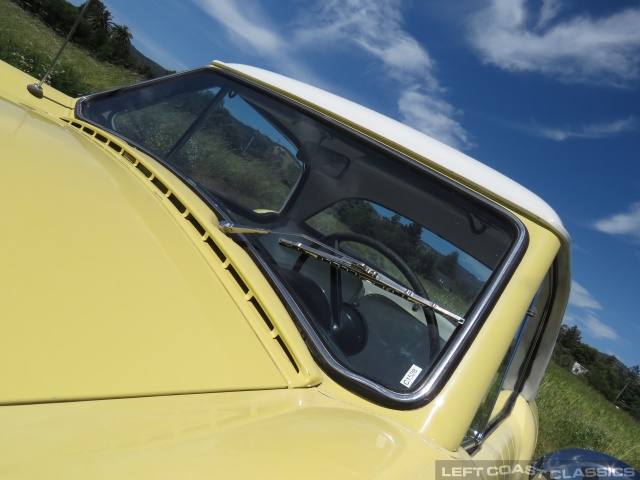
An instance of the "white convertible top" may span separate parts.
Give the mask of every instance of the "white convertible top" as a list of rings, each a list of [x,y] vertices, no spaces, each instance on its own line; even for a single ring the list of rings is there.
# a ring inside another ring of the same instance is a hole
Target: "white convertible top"
[[[330,112],[371,132],[378,136],[400,145],[461,178],[465,179],[520,210],[545,222],[568,240],[569,236],[556,212],[542,199],[521,185],[478,161],[444,144],[399,122],[360,105],[320,89],[272,72],[254,67],[237,64],[226,64],[215,60],[214,66],[227,71],[238,73],[245,77],[252,79],[298,98],[306,104],[317,105],[319,110]]]

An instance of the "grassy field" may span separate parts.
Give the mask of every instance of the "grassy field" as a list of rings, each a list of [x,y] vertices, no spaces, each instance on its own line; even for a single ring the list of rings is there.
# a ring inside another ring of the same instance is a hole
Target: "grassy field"
[[[0,59],[40,79],[65,39],[58,35],[37,19],[32,17],[15,4],[9,0],[0,0]],[[62,55],[54,76],[64,87],[60,89],[73,96],[132,83],[141,80],[142,76],[123,68],[99,62],[84,51],[71,43]]]
[[[582,377],[576,376],[552,362],[545,376],[537,399],[540,419],[540,431],[536,453],[538,457],[551,451],[566,448],[583,448],[597,450],[621,459],[640,471],[640,424],[628,414],[617,408],[589,386]]]

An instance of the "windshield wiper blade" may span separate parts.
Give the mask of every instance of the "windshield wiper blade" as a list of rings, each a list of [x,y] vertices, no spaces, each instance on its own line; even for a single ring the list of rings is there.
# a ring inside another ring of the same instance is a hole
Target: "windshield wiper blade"
[[[383,289],[420,306],[428,308],[444,317],[454,321],[461,325],[465,322],[464,318],[419,295],[362,262],[351,257],[327,245],[316,239],[300,233],[279,232],[267,229],[243,225],[222,221],[218,224],[222,231],[228,234],[274,234],[288,236],[300,237],[331,252],[327,253],[299,242],[293,242],[283,238],[279,238],[279,244],[285,247],[293,249],[319,260],[323,261],[350,273]]]
[[[365,264],[346,255],[341,252],[337,255],[333,255],[303,244],[299,242],[292,242],[280,237],[279,244],[285,247],[293,249],[342,269],[385,290],[395,294],[413,303],[430,309],[446,318],[450,319],[461,325],[465,322],[464,318],[446,309],[406,288],[388,277]],[[316,240],[314,242],[319,244],[324,247],[326,246]]]

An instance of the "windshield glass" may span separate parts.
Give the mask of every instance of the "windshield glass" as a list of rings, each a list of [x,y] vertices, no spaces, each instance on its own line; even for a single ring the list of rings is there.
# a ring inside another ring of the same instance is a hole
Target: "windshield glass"
[[[309,253],[284,246],[278,240],[290,232],[310,237],[300,241],[311,248],[323,250],[323,244],[348,255],[416,294],[463,318],[476,309],[515,243],[517,234],[511,219],[495,207],[449,181],[363,137],[335,125],[285,101],[206,69],[90,97],[80,102],[79,116],[119,135],[149,153],[207,195],[228,221],[274,231],[269,235],[245,234],[268,267],[276,285],[286,290],[300,327],[314,332],[308,340],[321,342],[322,348],[312,350],[326,354],[353,378],[361,378],[394,392],[414,391],[463,326],[432,309],[412,302],[377,283],[373,283]]]

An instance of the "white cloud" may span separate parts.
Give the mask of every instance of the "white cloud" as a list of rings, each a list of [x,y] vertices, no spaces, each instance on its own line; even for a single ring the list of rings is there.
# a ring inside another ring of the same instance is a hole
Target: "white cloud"
[[[595,222],[593,227],[597,230],[612,235],[617,235],[628,236],[637,241],[640,241],[640,201],[631,205],[628,212],[615,214],[607,218]]]
[[[569,304],[575,307],[582,308],[597,310],[601,310],[603,308],[600,304],[591,294],[586,288],[579,284],[574,280],[572,280],[571,291],[570,293]]]
[[[403,122],[455,148],[466,149],[472,146],[467,133],[455,118],[459,113],[442,98],[444,91],[434,74],[435,64],[425,48],[413,37],[402,28],[401,0],[325,0],[316,4],[299,23],[295,43],[306,48],[337,48],[342,49],[356,47],[380,62],[387,76],[399,83],[403,90],[398,100],[398,110]]]
[[[277,34],[275,28],[269,27],[269,17],[263,13],[258,3],[250,0],[237,1],[229,0],[194,0],[198,5],[209,15],[225,26],[234,36],[247,46],[263,54],[271,54],[285,50],[286,42]]]
[[[400,9],[401,2],[397,0],[327,0],[316,2],[316,9],[311,9],[305,17],[300,19],[300,26],[296,33],[296,38],[298,42],[308,46],[316,46],[338,45],[342,47],[355,45],[379,60],[391,76],[398,78],[421,76],[431,89],[438,89],[438,84],[432,74],[434,63],[425,49],[410,35],[402,29],[402,17]]]
[[[595,84],[623,87],[640,80],[640,65],[637,60],[640,50],[640,8],[630,8],[602,18],[593,18],[585,14],[576,15],[562,22],[556,21],[559,8],[557,1],[545,1],[538,12],[528,11],[525,0],[493,0],[490,5],[474,16],[471,25],[470,42],[479,52],[485,62],[510,71],[537,71],[568,82]],[[537,27],[529,27],[536,14],[538,19]]]
[[[224,26],[234,43],[268,58],[282,71],[296,78],[321,86],[323,82],[312,76],[303,61],[295,61],[304,54],[307,58],[309,51],[322,49],[366,55],[382,64],[383,80],[391,80],[397,83],[400,91],[397,106],[401,121],[453,147],[464,149],[472,146],[467,133],[456,118],[460,114],[442,98],[444,92],[434,73],[435,64],[426,49],[403,28],[402,6],[405,2],[401,0],[318,0],[313,7],[306,8],[294,24],[293,31],[289,34],[280,33],[267,12],[254,0],[194,0],[208,15]]]
[[[399,110],[402,116],[402,121],[420,131],[427,133],[431,136],[455,148],[466,148],[472,145],[467,133],[454,118],[458,114],[452,106],[436,96],[428,94],[415,85],[402,92],[398,104]]]
[[[614,136],[629,131],[638,129],[639,125],[635,117],[627,117],[629,118],[616,120],[612,122],[604,123],[583,125],[577,128],[557,128],[537,126],[533,126],[530,130],[533,134],[556,141],[563,141],[571,138],[598,139]]]
[[[229,40],[239,47],[253,54],[268,58],[283,73],[297,79],[319,86],[323,83],[301,62],[296,61],[293,56],[295,48],[290,38],[283,35],[275,22],[256,0],[193,0],[205,13],[222,25],[229,35]]]
[[[588,315],[577,320],[582,326],[586,328],[586,332],[595,338],[602,338],[610,340],[618,340],[619,336],[614,329],[605,324],[593,315]]]
[[[572,282],[569,303],[570,307],[575,307],[572,313],[567,312],[564,317],[563,322],[569,325],[578,325],[583,332],[594,338],[612,340],[618,340],[619,336],[613,328],[607,325],[599,319],[594,311],[597,310],[602,310],[602,306],[585,287],[573,280]]]
[[[578,313],[566,313],[563,318],[563,323],[564,323],[570,326],[578,326],[581,332],[592,338],[619,341],[620,338],[617,332],[611,327],[602,322],[593,312],[588,309],[585,309]]]
[[[563,6],[560,0],[542,0],[542,5],[540,9],[540,13],[536,27],[537,30],[545,28],[559,13]]]
[[[572,326],[577,324],[576,319],[573,315],[568,312],[565,312],[562,323]]]

